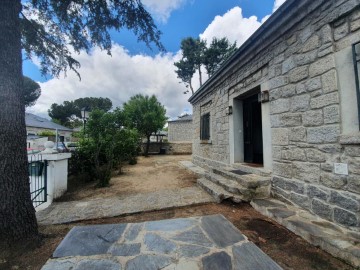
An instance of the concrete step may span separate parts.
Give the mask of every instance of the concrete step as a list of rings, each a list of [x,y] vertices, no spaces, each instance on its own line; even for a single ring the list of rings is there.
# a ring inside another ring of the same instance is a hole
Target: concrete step
[[[241,195],[237,195],[229,192],[222,187],[209,180],[205,178],[201,178],[197,180],[198,185],[214,197],[217,202],[219,203],[224,200],[229,199],[230,199],[234,202],[238,203],[244,201],[249,201]]]
[[[251,201],[251,205],[262,214],[273,219],[291,231],[300,236],[313,245],[317,246],[333,255],[346,261],[355,267],[360,267],[360,233],[346,229],[348,228],[339,226],[317,216],[305,210],[292,205],[289,205],[274,199],[256,199]]]
[[[225,190],[233,194],[237,195],[241,195],[245,201],[249,201],[256,196],[255,195],[256,190],[247,188],[246,187],[242,187],[237,181],[226,178],[218,174],[215,174],[211,172],[206,172],[204,176],[208,180],[221,187]]]
[[[241,175],[239,174],[234,173],[230,171],[217,169],[212,169],[213,173],[216,174],[220,175],[228,179],[234,180],[238,182],[242,187],[249,189],[256,189],[263,186],[270,186],[271,181],[271,177],[269,176],[263,176],[255,174],[249,173]]]

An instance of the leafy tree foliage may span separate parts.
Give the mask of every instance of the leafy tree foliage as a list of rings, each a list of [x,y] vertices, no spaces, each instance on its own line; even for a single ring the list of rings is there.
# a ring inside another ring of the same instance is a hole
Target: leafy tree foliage
[[[202,84],[202,78],[201,67],[203,60],[203,54],[206,48],[206,42],[196,38],[189,37],[182,40],[180,48],[181,48],[183,56],[179,62],[175,62],[174,65],[178,68],[176,72],[178,76],[190,89],[194,94],[194,90],[192,85],[191,80],[195,72],[198,71],[199,75],[200,86]]]
[[[113,112],[106,112],[96,109],[90,114],[90,117],[87,123],[86,133],[86,137],[83,141],[82,146],[80,149],[86,147],[85,151],[91,153],[95,170],[94,175],[97,181],[99,187],[104,187],[109,185],[112,171],[115,165],[120,171],[124,161],[133,159],[136,157],[137,153],[139,138],[136,130],[130,129],[124,127],[125,118],[122,110],[118,109]]]
[[[0,74],[0,139],[2,146],[0,153],[0,220],[0,244],[5,243],[13,244],[21,240],[39,239],[35,211],[30,198],[27,155],[25,147],[26,143],[25,112],[22,93],[23,87],[22,76],[22,49],[28,59],[36,56],[40,63],[42,73],[56,76],[70,69],[76,72],[80,65],[73,55],[83,51],[89,52],[93,46],[97,46],[111,54],[111,42],[110,31],[126,28],[135,33],[139,41],[144,41],[147,45],[154,44],[161,50],[164,50],[160,40],[160,33],[156,27],[150,15],[144,8],[140,0],[51,0],[1,0],[0,5],[0,61],[1,65]]]
[[[209,77],[213,75],[215,72],[236,49],[236,42],[233,44],[230,43],[227,38],[222,38],[220,39],[214,38],[208,48],[206,45],[206,41],[200,40],[198,37],[197,39],[189,37],[181,40],[182,59],[174,64],[177,68],[175,71],[180,79],[184,82],[187,88],[191,88],[190,89],[193,95],[194,91],[192,84],[192,79],[196,71],[198,71],[199,77],[200,86],[202,86],[202,74],[201,70],[204,66]],[[183,93],[185,94],[189,92],[188,89]]]
[[[34,105],[41,94],[41,88],[39,84],[31,79],[31,78],[24,76],[23,77],[23,91],[25,107],[30,107]]]
[[[132,128],[137,129],[140,135],[146,137],[147,141],[146,148],[143,155],[147,156],[148,154],[150,143],[150,138],[151,134],[156,132],[164,127],[167,119],[166,115],[166,111],[164,107],[157,99],[153,94],[151,97],[139,94],[130,98],[130,100],[123,105],[126,125]]]
[[[106,98],[87,97],[85,98],[80,98],[73,101],[64,101],[63,104],[59,104],[53,103],[48,111],[49,116],[51,117],[53,121],[56,121],[62,125],[72,128],[77,127],[82,125],[81,116],[81,112],[82,108],[87,107],[88,110],[91,111],[95,109],[99,109],[105,111],[109,111],[112,107],[112,103],[110,99]]]
[[[122,28],[126,28],[133,31],[137,36],[139,41],[145,42],[149,47],[151,43],[155,43],[158,48],[165,50],[160,41],[160,37],[161,33],[157,29],[150,14],[146,11],[140,0],[112,0],[108,1],[90,0],[85,1],[81,0],[52,1],[44,0],[28,0],[23,2],[23,9],[20,13],[20,22],[22,38],[22,45],[27,57],[31,59],[34,55],[40,60],[42,73],[58,76],[60,72],[69,69],[75,71],[80,67],[80,63],[74,58],[71,52],[79,53],[84,49],[87,53],[95,45],[111,54],[111,47],[112,47],[109,29],[114,29],[118,31]]]
[[[227,38],[223,38],[219,39],[215,37],[212,41],[209,47],[204,51],[203,62],[204,65],[209,77],[213,75],[228,58],[235,52],[237,48],[236,43],[230,44],[229,40]]]
[[[124,127],[124,114],[119,108],[112,112],[106,112],[95,108],[90,115],[86,128],[86,133],[81,133],[80,136],[81,137],[79,147],[70,161],[70,166],[73,173],[81,174],[86,173],[89,180],[96,180],[98,183],[98,187],[105,187],[109,185],[112,170],[116,167],[120,172],[125,161],[135,161],[138,153],[139,136],[136,130]]]

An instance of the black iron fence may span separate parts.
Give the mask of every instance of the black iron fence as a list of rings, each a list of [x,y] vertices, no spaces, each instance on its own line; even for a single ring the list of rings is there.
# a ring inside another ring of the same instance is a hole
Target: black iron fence
[[[47,160],[43,160],[41,153],[36,155],[29,155],[28,158],[29,173],[30,187],[31,199],[35,208],[47,201],[47,167],[48,163]]]

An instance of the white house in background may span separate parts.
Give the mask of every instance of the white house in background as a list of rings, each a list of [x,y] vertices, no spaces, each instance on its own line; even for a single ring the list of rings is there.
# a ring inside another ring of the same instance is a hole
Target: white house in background
[[[26,113],[25,116],[26,127],[26,131],[28,136],[35,136],[45,131],[50,131],[56,133],[56,129],[58,131],[59,141],[67,142],[71,141],[71,136],[73,132],[73,130],[64,126],[55,123],[47,119],[30,113]]]

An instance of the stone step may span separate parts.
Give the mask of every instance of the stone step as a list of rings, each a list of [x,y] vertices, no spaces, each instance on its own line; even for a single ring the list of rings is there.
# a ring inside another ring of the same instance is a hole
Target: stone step
[[[246,164],[240,163],[235,163],[230,166],[225,168],[225,170],[231,171],[232,170],[240,170],[251,174],[255,174],[263,176],[271,176],[271,171],[267,170],[262,167],[253,167]]]
[[[220,186],[227,191],[233,194],[238,195],[242,195],[246,201],[250,201],[251,199],[255,197],[256,189],[251,189],[242,187],[238,182],[234,180],[228,179],[218,174],[215,174],[211,172],[206,172],[204,176],[208,180],[219,186]]]
[[[300,236],[313,245],[317,246],[333,255],[346,261],[356,267],[360,267],[360,233],[358,232],[352,231],[344,227],[339,226],[317,216],[305,210],[292,205],[289,205],[274,199],[256,199],[251,201],[251,205],[262,214],[273,219],[291,231]]]
[[[197,180],[198,185],[202,188],[207,192],[213,196],[215,200],[219,203],[224,200],[229,199],[230,199],[234,202],[238,203],[244,201],[246,201],[246,197],[245,199],[244,196],[238,195],[233,194],[227,191],[222,187],[209,180],[205,178],[201,178]]]
[[[249,189],[256,189],[263,186],[270,186],[271,181],[271,177],[269,176],[263,176],[255,174],[250,173],[241,175],[225,170],[216,169],[212,169],[213,173],[216,174],[220,175],[226,178],[237,181],[242,187]]]

